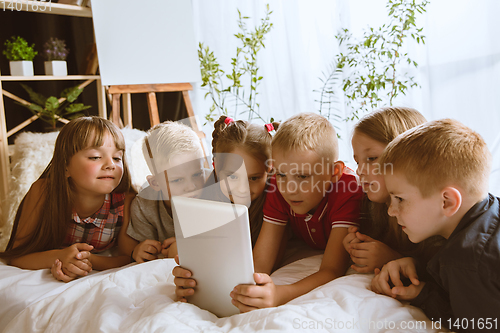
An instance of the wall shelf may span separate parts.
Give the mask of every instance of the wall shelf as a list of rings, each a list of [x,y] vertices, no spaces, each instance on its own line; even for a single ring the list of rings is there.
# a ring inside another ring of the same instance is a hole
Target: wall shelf
[[[0,81],[40,81],[69,80],[67,81],[74,80],[81,80],[96,79],[100,79],[100,75],[75,75],[61,76],[39,75],[34,76],[0,76]]]

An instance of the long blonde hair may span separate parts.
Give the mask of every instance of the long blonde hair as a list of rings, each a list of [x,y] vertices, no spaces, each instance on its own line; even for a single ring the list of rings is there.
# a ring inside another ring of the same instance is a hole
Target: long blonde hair
[[[371,222],[361,230],[372,237],[381,241],[390,246],[390,247],[404,255],[412,255],[419,254],[426,261],[433,255],[436,249],[435,244],[439,243],[436,239],[432,239],[422,242],[417,245],[412,243],[402,229],[397,223],[396,219],[389,216],[387,212],[388,207],[386,203],[369,202],[368,198],[365,195],[363,207],[369,211],[371,216]],[[426,122],[425,117],[415,109],[407,107],[395,107],[391,106],[378,109],[364,116],[354,127],[354,133],[361,133],[380,143],[387,145],[400,134],[410,129]]]
[[[71,179],[66,176],[66,169],[72,157],[78,152],[90,146],[102,147],[105,135],[109,133],[113,138],[116,148],[124,152],[123,157],[123,176],[119,184],[112,192],[119,193],[127,192],[130,188],[130,176],[125,158],[125,145],[123,136],[119,129],[111,121],[98,117],[93,116],[77,118],[71,121],[62,128],[56,140],[53,157],[39,179],[45,179],[43,192],[45,201],[37,224],[31,235],[19,246],[12,249],[23,202],[18,209],[10,241],[5,252],[0,253],[0,258],[13,258],[36,252],[60,248],[64,240],[67,229],[67,223],[71,220],[73,204],[72,185]]]

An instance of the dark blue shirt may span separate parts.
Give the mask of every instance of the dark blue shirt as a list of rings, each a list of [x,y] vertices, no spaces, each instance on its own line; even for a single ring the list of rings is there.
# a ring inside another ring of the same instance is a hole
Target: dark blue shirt
[[[452,331],[467,332],[500,332],[500,203],[500,199],[490,194],[488,198],[476,204],[466,213],[441,249],[428,263],[427,270],[432,279],[426,283],[419,295],[410,303],[421,308],[431,320],[440,321],[443,327],[449,327]]]

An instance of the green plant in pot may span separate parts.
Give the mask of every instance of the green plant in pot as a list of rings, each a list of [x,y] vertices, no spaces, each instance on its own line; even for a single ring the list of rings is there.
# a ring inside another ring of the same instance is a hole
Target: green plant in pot
[[[45,72],[46,75],[62,76],[67,76],[67,68],[66,59],[69,53],[69,50],[66,46],[65,41],[57,38],[52,37],[44,44],[44,48],[42,54],[45,58],[47,60],[44,62]]]
[[[3,53],[9,61],[11,75],[16,76],[34,76],[33,65],[33,58],[37,55],[37,51],[34,50],[34,43],[30,46],[26,40],[19,36],[12,36],[10,39],[6,40],[4,44],[5,48]]]
[[[35,92],[28,86],[22,84],[22,86],[28,93],[32,102],[29,105],[21,104],[22,105],[31,111],[41,119],[49,124],[51,130],[55,130],[59,119],[63,118],[68,119],[73,119],[82,116],[83,111],[91,108],[91,106],[87,106],[82,103],[74,103],[79,96],[84,91],[79,86],[71,87],[63,90],[59,99],[53,96],[47,98],[39,93]]]

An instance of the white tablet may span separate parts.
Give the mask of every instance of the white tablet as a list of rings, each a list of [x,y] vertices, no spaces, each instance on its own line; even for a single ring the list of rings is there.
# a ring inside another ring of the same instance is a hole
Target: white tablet
[[[224,317],[239,313],[238,309],[231,302],[230,293],[237,284],[254,284],[253,274],[254,272],[251,241],[247,206],[192,198],[178,197],[173,197],[171,203],[179,257],[180,265],[193,273],[193,277],[197,282],[194,295],[187,298],[189,302],[213,313],[219,317]]]

